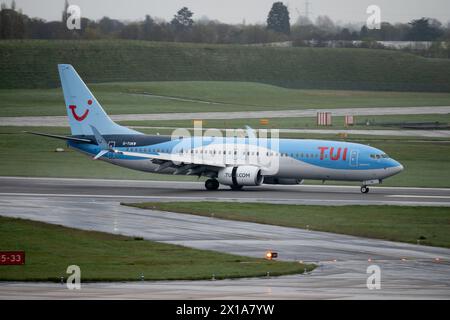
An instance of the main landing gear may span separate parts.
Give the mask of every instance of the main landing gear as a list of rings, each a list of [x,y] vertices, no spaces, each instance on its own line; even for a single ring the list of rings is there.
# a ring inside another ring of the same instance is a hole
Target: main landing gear
[[[361,193],[365,194],[369,192],[369,188],[366,186],[361,186]]]
[[[215,179],[209,179],[207,180],[206,180],[205,184],[205,188],[208,190],[217,190],[219,187],[219,182]]]

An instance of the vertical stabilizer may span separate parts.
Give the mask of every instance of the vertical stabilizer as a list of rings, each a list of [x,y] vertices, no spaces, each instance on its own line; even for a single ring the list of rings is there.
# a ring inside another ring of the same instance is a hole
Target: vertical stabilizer
[[[94,126],[102,135],[119,134],[140,134],[139,132],[119,125],[112,121],[75,70],[71,65],[65,64],[59,64],[58,68],[65,100],[68,117],[72,135],[94,135],[91,126]]]

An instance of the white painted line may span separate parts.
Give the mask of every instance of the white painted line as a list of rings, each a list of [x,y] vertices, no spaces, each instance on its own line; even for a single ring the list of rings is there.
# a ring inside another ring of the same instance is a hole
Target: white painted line
[[[424,195],[386,195],[386,197],[403,198],[422,198],[439,199],[450,199],[450,196],[436,196],[428,195],[430,196]]]
[[[129,199],[158,200],[162,199],[184,201],[196,201],[227,202],[231,201],[236,202],[274,203],[304,205],[334,205],[338,206],[347,205],[389,205],[412,206],[450,206],[450,202],[433,202],[411,201],[397,201],[393,200],[388,201],[372,200],[359,200],[351,199],[347,200],[331,199],[282,199],[241,198],[198,197],[174,196],[140,196],[118,195],[103,195],[81,194],[60,194],[24,193],[0,193],[0,197],[4,196],[17,197],[42,197],[47,198],[51,197],[60,198],[94,198],[117,199],[129,198]]]
[[[192,183],[193,184],[202,184],[202,182],[193,181],[163,180],[138,180],[116,179],[112,179],[90,178],[70,178],[48,177],[31,177],[9,176],[0,176],[0,180],[38,180],[61,181],[72,181],[95,182],[106,182],[104,183],[112,182],[116,182],[139,183],[171,183],[188,184]],[[450,187],[448,190],[450,191]]]
[[[202,185],[203,182],[192,181],[162,180],[132,180],[110,179],[68,178],[42,177],[30,177],[8,176],[0,176],[0,180],[37,180],[60,181],[73,181],[94,182],[101,182],[108,183],[115,182],[143,184],[175,184],[186,185],[191,184],[198,185]],[[336,188],[357,189],[361,186],[343,185],[335,185],[329,184],[325,185],[319,184],[304,184],[302,185],[277,185],[273,187],[280,188]],[[418,187],[394,187],[374,186],[370,186],[371,189],[376,190],[412,190],[445,191],[450,192],[450,188],[440,188]],[[274,185],[262,185],[262,187],[269,187]]]
[[[150,196],[151,197],[145,196],[137,196],[109,195],[101,195],[79,194],[54,194],[48,193],[50,194],[36,193],[0,193],[0,196],[21,196],[42,197],[67,197],[88,198],[137,198],[142,199],[153,198]],[[178,197],[174,197],[172,198],[176,198]]]

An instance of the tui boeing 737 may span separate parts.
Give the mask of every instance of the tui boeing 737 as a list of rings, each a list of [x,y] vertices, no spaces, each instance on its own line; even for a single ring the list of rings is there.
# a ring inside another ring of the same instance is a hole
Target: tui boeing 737
[[[321,140],[299,139],[258,138],[253,130],[247,127],[245,137],[212,135],[198,136],[175,135],[169,136],[147,135],[115,123],[109,117],[75,70],[71,65],[62,64],[58,66],[71,132],[70,136],[56,135],[34,132],[30,133],[48,137],[66,140],[69,147],[91,156],[95,160],[102,160],[120,166],[140,171],[164,174],[194,175],[207,177],[205,184],[206,190],[217,190],[222,183],[237,191],[244,186],[258,186],[262,184],[301,184],[304,179],[323,180],[357,181],[361,183],[361,192],[366,194],[369,190],[368,186],[380,183],[385,179],[402,171],[403,166],[384,152],[371,146],[353,143]]]

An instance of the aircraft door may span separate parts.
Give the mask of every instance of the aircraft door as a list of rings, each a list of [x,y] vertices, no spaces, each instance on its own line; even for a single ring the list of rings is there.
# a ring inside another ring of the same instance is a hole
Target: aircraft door
[[[358,166],[358,151],[356,150],[352,150],[350,156],[350,166]]]
[[[233,159],[235,166],[238,162],[238,142],[237,137],[234,137],[233,142]]]

